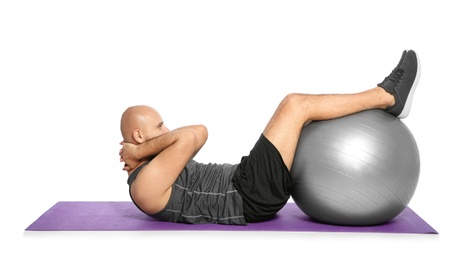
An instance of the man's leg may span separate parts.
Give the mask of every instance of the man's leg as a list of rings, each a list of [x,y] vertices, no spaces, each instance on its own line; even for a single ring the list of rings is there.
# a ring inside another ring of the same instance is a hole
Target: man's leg
[[[375,88],[364,92],[353,94],[339,94],[321,95],[299,94],[290,94],[285,97],[280,104],[263,132],[264,136],[278,149],[288,169],[291,169],[291,167],[297,144],[303,127],[309,121],[332,119],[369,109],[378,108],[384,109],[394,104],[394,97],[379,86]]]
[[[410,102],[419,77],[419,66],[417,66],[417,60],[416,53],[409,51],[408,54],[404,52],[399,64],[392,72],[379,86],[363,92],[351,94],[332,94],[324,95],[302,94],[289,94],[281,102],[270,120],[263,133],[266,138],[278,149],[287,167],[290,171],[293,162],[294,156],[300,135],[303,127],[306,123],[311,121],[331,119],[374,108],[386,109],[397,108],[391,113],[396,115],[409,113],[405,109],[410,109],[410,105],[405,103]]]

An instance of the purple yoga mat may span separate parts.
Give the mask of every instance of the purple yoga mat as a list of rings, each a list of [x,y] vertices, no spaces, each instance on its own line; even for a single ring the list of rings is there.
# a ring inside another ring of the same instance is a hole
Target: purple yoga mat
[[[363,232],[386,233],[406,233],[437,234],[439,233],[408,207],[398,216],[386,224],[375,226],[360,227],[328,225],[314,222],[297,207],[295,203],[289,203],[278,213],[277,217],[270,221],[259,223],[252,223],[242,226],[215,224],[200,224],[196,225],[162,222],[153,219],[139,211],[132,202],[58,202],[43,214],[25,230],[30,231],[170,231],[174,230],[187,231],[271,231],[312,232]]]

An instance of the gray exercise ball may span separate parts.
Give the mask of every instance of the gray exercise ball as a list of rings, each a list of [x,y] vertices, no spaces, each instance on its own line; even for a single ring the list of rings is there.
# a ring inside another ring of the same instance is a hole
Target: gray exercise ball
[[[378,109],[372,109],[336,119],[312,122],[305,126],[300,137],[291,171],[293,183],[292,198],[299,208],[313,220],[330,224],[339,225],[361,226],[382,224],[391,220],[401,213],[412,199],[418,182],[420,170],[420,159],[418,147],[413,135],[404,123],[398,118]]]

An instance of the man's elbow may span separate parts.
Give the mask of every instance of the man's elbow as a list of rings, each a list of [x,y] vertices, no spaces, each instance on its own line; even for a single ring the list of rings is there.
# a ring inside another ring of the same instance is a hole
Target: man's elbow
[[[194,131],[195,129],[195,134],[199,144],[202,144],[199,146],[203,146],[203,144],[207,141],[208,135],[208,131],[206,127],[207,126],[201,125],[196,125]]]
[[[208,133],[207,128],[203,125],[194,125],[181,129],[185,132],[180,137],[181,140],[185,140],[184,142],[190,145],[192,145],[194,150],[199,150],[206,142],[208,137]]]

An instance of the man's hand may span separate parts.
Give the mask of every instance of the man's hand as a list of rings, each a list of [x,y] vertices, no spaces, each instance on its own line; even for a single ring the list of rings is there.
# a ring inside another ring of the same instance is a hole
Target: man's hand
[[[136,155],[137,151],[137,145],[135,145],[131,143],[127,143],[123,141],[119,143],[122,145],[122,150],[121,148],[119,153],[120,157],[120,162],[124,162],[125,163],[123,169],[124,171],[128,171],[134,169],[138,165],[140,161]]]

